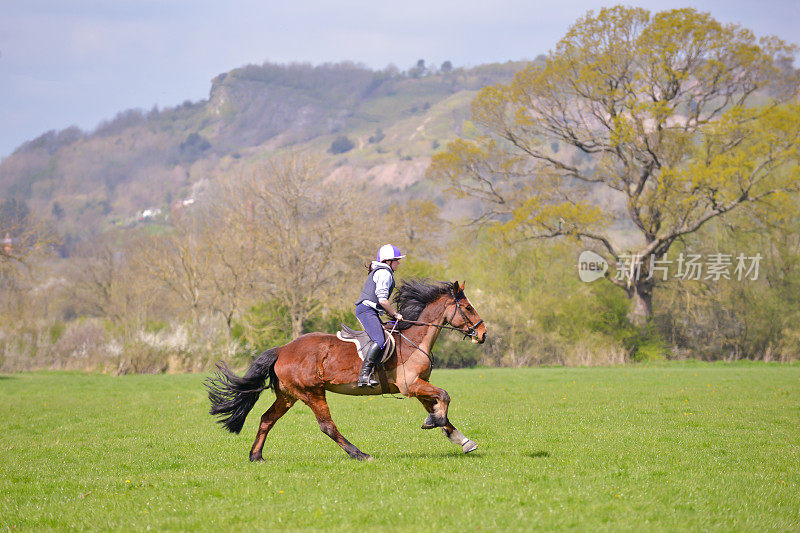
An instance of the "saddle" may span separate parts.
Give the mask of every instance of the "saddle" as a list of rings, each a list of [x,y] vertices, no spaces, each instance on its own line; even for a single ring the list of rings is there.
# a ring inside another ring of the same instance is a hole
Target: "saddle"
[[[336,334],[337,338],[346,342],[351,342],[356,345],[357,353],[363,362],[367,350],[372,341],[366,331],[360,331],[354,330],[342,323],[340,330]],[[389,359],[394,352],[395,346],[395,341],[392,336],[385,332],[386,344],[378,362],[382,363]]]

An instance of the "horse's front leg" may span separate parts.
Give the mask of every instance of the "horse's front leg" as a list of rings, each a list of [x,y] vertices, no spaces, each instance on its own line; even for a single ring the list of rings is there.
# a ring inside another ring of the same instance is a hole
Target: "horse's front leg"
[[[448,421],[448,424],[442,428],[444,435],[452,442],[462,447],[463,453],[468,453],[477,449],[477,444],[473,441],[465,436],[450,423]]]
[[[477,444],[466,437],[452,425],[447,416],[450,399],[449,394],[443,389],[438,388],[423,380],[417,379],[409,388],[409,396],[417,397],[429,414],[423,423],[422,429],[431,429],[435,427],[441,427],[444,434],[450,441],[461,446],[465,454],[477,449]]]
[[[408,388],[408,396],[417,398],[429,414],[422,427],[424,429],[430,429],[436,427],[443,427],[448,424],[447,413],[450,401],[449,394],[443,389],[434,386],[421,378],[417,378]]]

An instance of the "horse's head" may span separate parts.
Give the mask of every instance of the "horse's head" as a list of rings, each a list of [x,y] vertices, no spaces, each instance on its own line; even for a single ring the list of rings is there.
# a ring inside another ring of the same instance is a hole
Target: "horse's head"
[[[483,343],[486,339],[487,334],[485,324],[464,293],[465,281],[461,286],[460,287],[458,281],[454,282],[449,301],[445,310],[445,316],[450,325],[462,331],[465,335],[471,337],[472,343]]]

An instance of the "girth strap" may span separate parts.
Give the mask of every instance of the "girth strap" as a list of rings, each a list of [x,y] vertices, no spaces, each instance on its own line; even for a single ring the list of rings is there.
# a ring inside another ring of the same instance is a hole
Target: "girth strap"
[[[383,363],[376,363],[374,370],[378,377],[380,383],[382,394],[389,394],[390,392],[388,378],[385,368]]]

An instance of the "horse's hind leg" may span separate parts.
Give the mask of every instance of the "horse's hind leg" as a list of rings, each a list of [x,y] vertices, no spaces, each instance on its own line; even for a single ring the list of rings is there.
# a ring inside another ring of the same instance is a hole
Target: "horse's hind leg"
[[[250,461],[264,461],[262,455],[262,451],[265,440],[268,433],[278,420],[282,416],[292,407],[296,400],[277,389],[276,394],[276,400],[272,405],[262,416],[258,431],[253,445],[250,452]]]
[[[310,408],[316,417],[320,427],[321,431],[327,435],[343,448],[351,458],[361,460],[371,460],[371,456],[360,451],[356,446],[351,443],[340,433],[332,420],[328,405],[325,398],[325,393],[323,389],[322,392],[317,392],[309,394],[307,398],[303,400]]]

